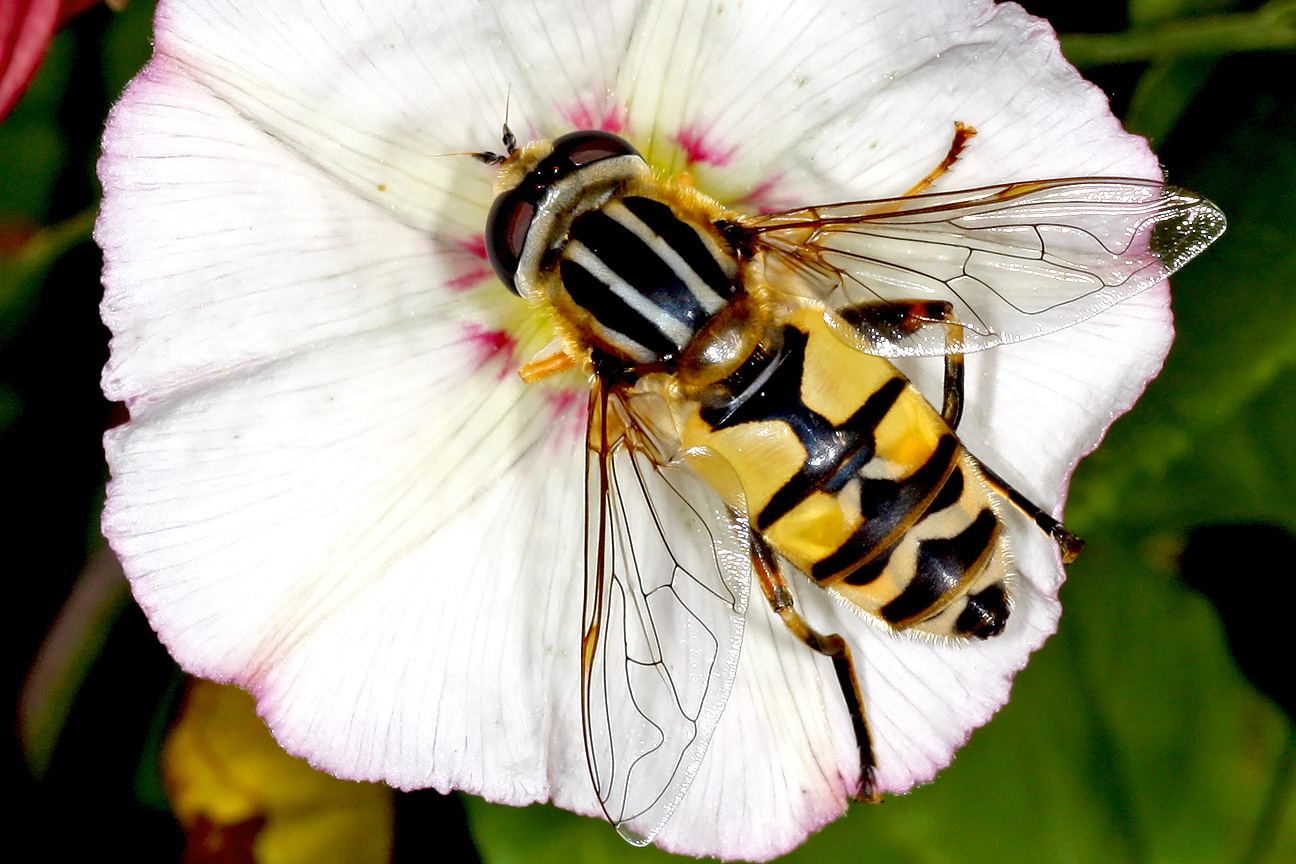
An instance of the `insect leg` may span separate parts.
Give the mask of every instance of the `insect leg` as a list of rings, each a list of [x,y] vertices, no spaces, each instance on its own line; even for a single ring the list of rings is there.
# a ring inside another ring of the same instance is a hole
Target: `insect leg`
[[[559,352],[538,356],[520,368],[517,372],[524,382],[530,384],[549,376],[576,367],[577,361],[565,352]]]
[[[978,460],[976,460],[987,482],[1017,508],[1033,520],[1038,527],[1052,537],[1061,550],[1063,562],[1068,564],[1074,562],[1085,542],[1076,535],[1065,528],[1060,522],[1049,515],[1010,485],[1001,477]]]
[[[909,197],[922,193],[929,188],[954,165],[969,140],[977,134],[975,128],[960,122],[956,122],[954,136],[950,147],[941,163],[934,169],[921,181],[900,197]]]
[[[821,634],[810,627],[795,609],[792,595],[769,546],[754,532],[750,537],[754,570],[771,608],[795,636],[816,652],[827,657],[833,662],[834,670],[851,718],[860,758],[860,780],[856,799],[873,803],[881,801],[881,795],[877,792],[875,778],[876,765],[862,699],[849,648],[843,638],[836,634]]]
[[[959,325],[947,301],[912,301],[863,305],[837,310],[842,318],[865,333],[880,333],[890,337],[908,335],[923,326],[939,323],[945,327],[947,342],[957,342]],[[987,481],[1016,507],[1029,517],[1058,543],[1065,564],[1074,562],[1085,542],[1028,499],[978,460],[979,465]],[[962,415],[964,386],[964,358],[962,352],[946,352],[941,415],[951,430],[956,430]]]
[[[898,198],[870,209],[870,213],[876,214],[894,212],[900,208],[902,199],[919,195],[928,189],[955,164],[968,141],[977,134],[975,128],[960,122],[956,122],[953,140],[943,160],[928,175]]]
[[[947,343],[958,344],[961,327],[954,316],[951,304],[945,301],[895,301],[886,303],[866,304],[838,310],[838,314],[845,320],[865,333],[879,333],[899,337],[914,333],[921,327],[937,324],[945,326]],[[963,410],[964,376],[964,355],[957,351],[947,351],[944,355],[944,377],[941,416],[952,431],[957,429]]]

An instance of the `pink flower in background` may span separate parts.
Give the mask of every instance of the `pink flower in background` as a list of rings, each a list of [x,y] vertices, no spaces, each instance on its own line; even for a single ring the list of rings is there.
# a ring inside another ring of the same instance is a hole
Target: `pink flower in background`
[[[58,31],[69,19],[96,4],[100,0],[6,0],[0,7],[0,121],[6,116],[21,97],[32,77],[36,72],[50,42]]]
[[[1160,178],[1155,156],[1111,116],[1104,97],[1062,60],[1052,29],[1014,5],[978,0],[761,0],[749,3],[532,1],[393,5],[347,0],[250,4],[224,0],[161,0],[154,57],[110,116],[100,171],[106,193],[96,233],[105,255],[103,318],[115,334],[103,389],[132,413],[104,442],[112,472],[103,526],[158,634],[186,671],[248,688],[283,747],[342,777],[469,792],[512,805],[545,800],[598,816],[582,741],[579,692],[585,489],[584,382],[570,374],[527,386],[513,373],[550,340],[548,325],[492,277],[481,240],[495,169],[449,153],[497,148],[504,110],[522,142],[593,125],[623,134],[662,172],[689,170],[702,191],[750,211],[902,194],[943,158],[956,120],[980,132],[937,189],[1080,175]],[[842,813],[858,779],[854,736],[829,663],[804,648],[757,597],[749,607],[738,678],[695,779],[655,842],[672,851],[756,860],[781,854]],[[1163,286],[1064,331],[968,356],[963,440],[971,451],[1045,509],[1059,513],[1070,472],[1157,372],[1173,335]],[[1020,579],[1007,631],[974,646],[887,634],[806,586],[798,599],[812,624],[848,636],[858,665],[884,792],[928,781],[1007,699],[1012,677],[1056,627],[1062,570],[1053,541],[1030,528],[1014,538]],[[938,389],[939,362],[905,367],[919,385]]]

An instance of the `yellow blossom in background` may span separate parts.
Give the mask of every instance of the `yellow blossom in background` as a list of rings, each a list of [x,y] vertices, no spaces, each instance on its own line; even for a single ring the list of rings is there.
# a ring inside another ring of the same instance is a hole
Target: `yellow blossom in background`
[[[256,716],[254,698],[236,687],[194,680],[181,713],[163,748],[162,770],[172,808],[188,840],[185,861],[254,861],[260,864],[357,864],[390,860],[394,811],[392,790],[380,785],[339,780],[312,768],[306,761],[289,756],[274,742],[266,725]]]

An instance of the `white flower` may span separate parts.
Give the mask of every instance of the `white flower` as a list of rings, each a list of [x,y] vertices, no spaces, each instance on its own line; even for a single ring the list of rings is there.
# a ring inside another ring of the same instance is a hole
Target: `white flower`
[[[132,420],[105,439],[112,475],[103,525],[145,611],[170,651],[188,672],[247,687],[282,745],[336,775],[413,787],[457,788],[513,805],[549,799],[584,814],[599,813],[585,762],[578,697],[583,535],[584,392],[574,376],[524,385],[513,372],[548,340],[546,327],[490,275],[481,238],[494,170],[451,152],[497,148],[504,111],[522,141],[591,126],[622,132],[662,172],[690,170],[700,188],[727,203],[765,209],[901,194],[941,161],[956,120],[980,131],[939,189],[1077,175],[1160,177],[1146,142],[1122,132],[1101,94],[1063,61],[1051,28],[1014,5],[977,0],[751,0],[740,2],[521,0],[429,3],[363,0],[161,0],[154,57],[110,116],[100,170],[106,193],[96,235],[105,252],[103,316],[114,333],[104,392],[128,404]],[[843,812],[859,773],[850,722],[830,666],[791,636],[756,595],[751,605],[737,682],[696,779],[656,842],[671,851],[760,859],[782,853]],[[969,356],[963,439],[973,453],[1047,510],[1059,512],[1071,470],[1158,370],[1173,335],[1164,285],[1059,333]],[[852,640],[885,792],[928,781],[1007,699],[1012,676],[1055,628],[1062,569],[1052,540],[1018,525],[1016,608],[1004,635],[969,647],[887,635],[805,586],[800,601],[812,622]],[[931,388],[936,372],[920,366],[914,380]]]

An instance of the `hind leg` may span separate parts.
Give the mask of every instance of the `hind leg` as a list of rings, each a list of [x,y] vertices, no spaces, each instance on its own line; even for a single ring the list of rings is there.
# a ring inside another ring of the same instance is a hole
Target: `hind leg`
[[[752,563],[759,582],[771,608],[794,635],[810,648],[832,661],[839,687],[851,718],[860,760],[860,775],[856,800],[875,802],[882,800],[875,783],[876,764],[862,699],[849,648],[843,638],[836,634],[820,634],[808,625],[795,608],[792,594],[770,547],[757,534],[752,534]]]

